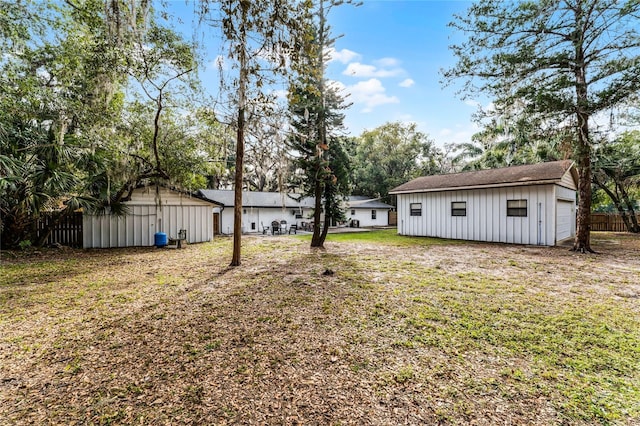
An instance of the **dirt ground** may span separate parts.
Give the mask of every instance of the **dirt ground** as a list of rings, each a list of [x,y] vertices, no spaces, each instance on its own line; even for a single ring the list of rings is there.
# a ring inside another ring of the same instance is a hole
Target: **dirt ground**
[[[327,242],[325,251],[309,249],[308,242],[291,236],[244,237],[243,266],[229,269],[231,242],[225,239],[175,250],[147,248],[100,250],[51,249],[29,254],[2,252],[0,287],[0,425],[45,424],[238,424],[311,425],[532,424],[591,424],[597,417],[571,416],[563,387],[543,387],[543,379],[518,380],[504,371],[537,371],[536,359],[505,352],[490,352],[475,346],[448,348],[436,344],[408,345],[407,319],[420,299],[432,297],[411,275],[411,269],[436,281],[444,299],[460,292],[455,283],[480,277],[490,286],[495,282],[521,287],[537,299],[587,306],[605,300],[617,303],[636,321],[640,321],[640,238],[631,235],[595,233],[592,244],[598,254],[577,254],[564,247],[553,248],[476,243],[405,246],[355,242]],[[611,424],[640,424],[637,414],[619,415]]]

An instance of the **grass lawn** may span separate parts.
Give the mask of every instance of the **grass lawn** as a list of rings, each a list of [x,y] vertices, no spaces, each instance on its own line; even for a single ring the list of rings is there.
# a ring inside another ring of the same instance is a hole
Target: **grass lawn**
[[[225,238],[176,250],[141,248],[109,250],[44,250],[34,253],[2,252],[0,270],[0,424],[314,424],[325,425],[510,424],[535,425],[640,424],[640,236],[594,232],[592,239],[598,254],[576,254],[563,247],[555,248],[460,242],[396,236],[395,230],[328,235],[326,250],[310,250],[308,236],[246,236],[243,240],[243,266],[229,269],[232,239]]]

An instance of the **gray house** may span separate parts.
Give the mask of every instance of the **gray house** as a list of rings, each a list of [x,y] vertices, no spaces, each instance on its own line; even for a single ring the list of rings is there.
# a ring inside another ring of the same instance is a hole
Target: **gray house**
[[[290,195],[278,192],[262,192],[244,191],[242,195],[242,227],[243,233],[249,233],[262,232],[264,227],[269,227],[272,221],[286,221],[288,226],[294,224],[300,229],[305,228],[305,223],[311,223],[315,205],[313,197],[303,197],[299,199],[297,195]],[[350,196],[345,204],[347,223],[354,223],[361,227],[378,226],[388,226],[388,213],[393,207],[378,200],[362,196]],[[200,189],[197,194],[213,202],[217,205],[213,210],[214,233],[233,234],[233,226],[234,190],[220,190]]]
[[[262,232],[263,227],[269,227],[272,221],[286,221],[287,225],[296,224],[299,228],[303,228],[303,222],[309,222],[309,217],[313,214],[314,202],[313,198],[305,197],[299,200],[284,193],[276,192],[259,192],[243,191],[242,196],[242,227],[243,233]],[[218,205],[213,211],[214,232],[224,234],[232,234],[234,226],[234,190],[220,190],[200,189],[198,194]]]
[[[578,176],[572,161],[565,160],[538,164],[452,174],[420,177],[395,188],[388,193],[397,195],[398,233],[403,235],[436,237],[454,239],[552,246],[575,236],[576,220],[576,195]]]

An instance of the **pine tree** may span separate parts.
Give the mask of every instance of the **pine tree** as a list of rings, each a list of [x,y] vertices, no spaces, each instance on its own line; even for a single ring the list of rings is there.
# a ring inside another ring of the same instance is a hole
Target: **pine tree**
[[[290,146],[297,154],[295,161],[298,168],[303,171],[301,186],[305,194],[315,198],[313,225],[312,247],[323,247],[326,236],[332,219],[340,218],[342,201],[349,190],[348,175],[348,159],[341,145],[339,134],[343,126],[344,115],[342,112],[347,106],[335,86],[330,84],[325,77],[328,50],[334,45],[335,39],[331,37],[331,29],[327,22],[327,14],[333,6],[343,2],[323,1],[315,2],[310,0],[304,3],[303,25],[297,38],[296,53],[292,65],[294,72],[290,81],[289,104],[293,134],[290,140]],[[321,228],[321,215],[324,210],[324,223]]]

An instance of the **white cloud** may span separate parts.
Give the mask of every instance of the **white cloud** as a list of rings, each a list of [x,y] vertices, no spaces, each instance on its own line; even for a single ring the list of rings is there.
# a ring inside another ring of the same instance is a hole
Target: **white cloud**
[[[394,68],[380,68],[373,65],[369,65],[358,62],[354,62],[349,64],[342,74],[348,76],[366,78],[373,78],[371,77],[379,78],[392,77],[404,74],[405,71],[401,68],[396,67]]]
[[[343,49],[338,51],[334,48],[330,48],[327,52],[329,56],[329,62],[338,61],[344,64],[350,63],[355,60],[361,60],[361,55],[355,52],[348,49]]]
[[[400,62],[397,59],[389,57],[385,57],[375,61],[373,62],[380,67],[399,67]]]
[[[376,67],[370,65],[366,65],[356,62],[348,65],[346,69],[341,73],[344,75],[348,75],[356,77],[369,77],[376,72]]]
[[[366,113],[370,112],[376,107],[381,105],[399,103],[399,99],[395,96],[390,96],[386,94],[386,90],[382,84],[378,79],[373,78],[368,80],[359,82],[353,85],[347,86],[338,82],[333,83],[351,96],[347,100],[363,106],[362,112]]]
[[[415,83],[415,81],[410,78],[408,78],[399,83],[400,88],[401,87],[408,88],[413,86]]]
[[[481,106],[481,103],[475,100],[470,99],[466,99],[465,101],[464,99],[464,104],[476,108]]]

